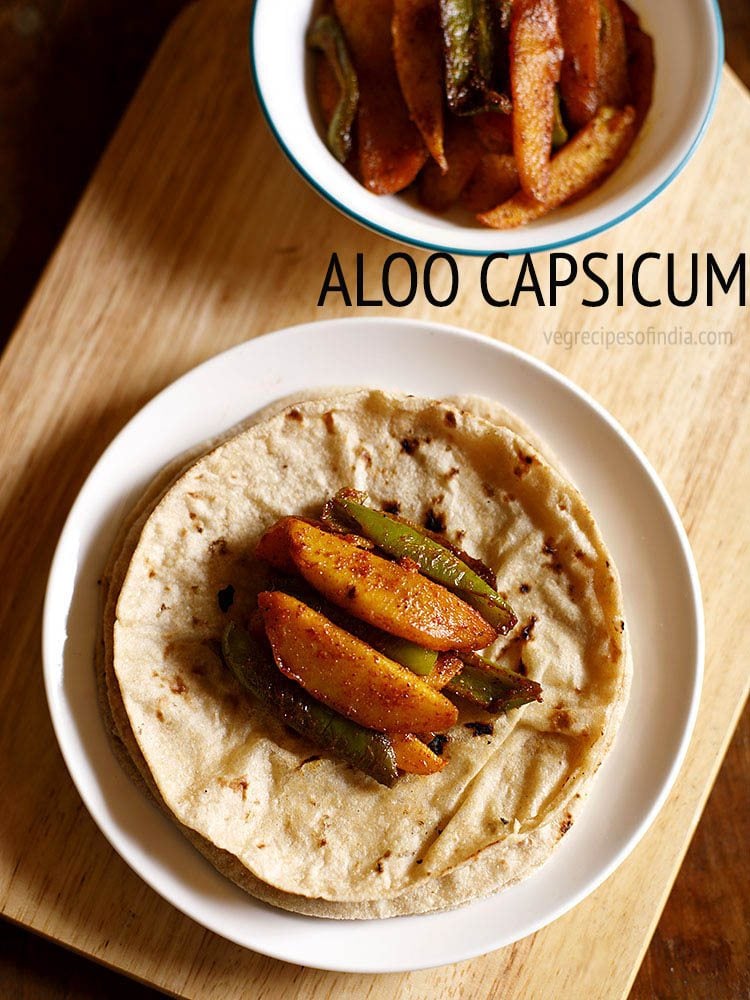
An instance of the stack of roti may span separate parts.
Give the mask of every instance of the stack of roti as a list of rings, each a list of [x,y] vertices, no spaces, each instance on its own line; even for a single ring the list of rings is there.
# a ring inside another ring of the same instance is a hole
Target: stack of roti
[[[627,701],[631,673],[618,577],[589,509],[540,442],[500,405],[476,398],[435,401],[367,389],[296,402],[261,417],[163,471],[123,525],[103,581],[102,635],[97,658],[103,715],[123,765],[217,869],[255,897],[295,912],[333,918],[385,917],[454,907],[514,883],[544,862],[573,823],[597,769],[610,748]],[[543,684],[543,700],[494,717],[465,705],[443,751],[448,764],[438,774],[401,776],[391,789],[298,737],[243,690],[221,660],[220,640],[228,621],[247,622],[266,571],[253,554],[267,527],[288,514],[317,517],[326,499],[345,486],[366,492],[374,508],[397,506],[404,518],[444,527],[445,537],[490,566],[519,618],[518,626],[487,653]]]

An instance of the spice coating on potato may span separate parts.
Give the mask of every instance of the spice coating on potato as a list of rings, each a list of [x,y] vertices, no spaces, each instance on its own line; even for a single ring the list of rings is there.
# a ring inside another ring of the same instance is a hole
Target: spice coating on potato
[[[624,26],[621,10],[616,0],[601,0],[601,22],[599,84],[599,106],[610,105],[621,107],[630,99],[630,88],[627,69],[627,52]]]
[[[424,743],[412,734],[394,734],[391,738],[391,743],[395,754],[397,767],[404,772],[425,775],[436,773],[442,770],[448,762],[436,754]]]
[[[390,660],[295,598],[280,592],[262,592],[257,600],[277,665],[284,674],[297,682],[320,701],[363,726],[385,732],[443,731],[457,721],[457,709],[450,701],[407,669]]]
[[[482,151],[480,142],[470,123],[464,119],[451,119],[448,123],[445,140],[445,155],[447,163],[447,171],[443,172],[434,161],[428,162],[419,177],[419,196],[421,203],[438,212],[445,211],[458,201],[465,186],[474,172]]]
[[[470,211],[477,212],[488,211],[513,196],[519,187],[518,172],[514,156],[508,155],[486,153],[481,159],[462,195],[463,202]]]
[[[392,28],[394,58],[401,89],[412,119],[418,128],[435,162],[445,171],[449,168],[444,153],[443,124],[443,77],[442,48],[438,10],[434,0],[394,0]]]
[[[513,146],[522,187],[528,195],[540,201],[546,201],[550,180],[549,172],[555,105],[555,89],[560,77],[562,54],[555,0],[515,0],[512,11],[510,58],[511,89],[513,101]]]
[[[599,183],[619,165],[632,143],[635,133],[635,112],[631,106],[624,109],[601,108],[593,120],[559,151],[551,163],[549,192],[546,203],[535,201],[524,190],[490,211],[478,214],[477,218],[488,226],[501,229],[514,228],[540,217],[571,198],[580,196]]]
[[[636,114],[636,129],[640,129],[652,103],[653,97],[655,67],[653,39],[641,30],[638,20],[628,6],[621,2],[620,9],[623,13],[628,54],[628,76],[632,101]]]
[[[564,57],[561,69],[560,90],[570,124],[577,129],[588,123],[596,112],[599,101],[598,89],[600,53],[600,0],[558,0],[559,28],[564,51]]]
[[[392,47],[391,25],[393,10],[392,0],[335,0],[334,6],[348,43],[359,82],[358,139],[359,170],[362,182],[369,190],[377,194],[393,193],[403,189],[412,182],[427,158],[427,151],[417,128],[411,120],[399,86]]]
[[[498,634],[473,608],[445,588],[424,577],[413,567],[406,567],[362,549],[341,537],[327,532],[297,518],[286,518],[272,527],[261,540],[255,554],[288,573],[291,566],[313,587],[330,601],[357,617],[386,632],[438,651],[485,648]]]

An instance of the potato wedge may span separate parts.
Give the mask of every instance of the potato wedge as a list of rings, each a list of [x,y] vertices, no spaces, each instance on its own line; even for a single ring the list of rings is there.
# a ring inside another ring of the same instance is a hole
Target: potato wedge
[[[438,691],[446,686],[454,676],[462,670],[464,666],[463,661],[454,653],[449,652],[440,654],[432,672],[424,678],[427,683]]]
[[[599,53],[601,20],[600,9],[600,0],[558,0],[559,28],[564,52],[560,81],[560,90],[568,123],[577,129],[588,123],[596,112],[599,101]]]
[[[294,525],[299,519],[292,517],[285,517],[274,523],[262,536],[256,548],[256,556],[270,564],[283,573],[292,574],[296,573],[296,566],[291,554],[290,538]]]
[[[560,77],[562,53],[558,24],[556,0],[514,0],[512,10],[510,56],[510,74],[513,105],[513,149],[518,168],[521,185],[529,196],[539,201],[546,201],[550,180],[549,167],[555,111],[555,89]]]
[[[473,608],[446,589],[411,569],[362,549],[343,538],[320,529],[300,519],[289,517],[277,523],[262,537],[255,554],[287,573],[292,566],[309,584],[330,601],[353,615],[386,632],[438,651],[483,648],[496,638],[497,633]]]
[[[522,191],[494,209],[476,215],[479,221],[492,228],[505,229],[518,227],[539,218],[570,199],[581,196],[611,173],[623,159],[631,145],[635,134],[635,113],[632,107],[621,109],[606,107],[599,110],[593,120],[560,150],[551,162],[550,183],[547,201],[543,203],[535,200]]]
[[[442,731],[457,722],[457,709],[448,699],[404,667],[390,660],[290,595],[274,591],[260,593],[258,603],[275,660],[280,670],[320,701],[363,726],[380,731],[398,733],[411,733],[415,731]]]
[[[436,754],[424,743],[412,734],[399,734],[393,733],[389,738],[395,754],[397,766],[402,772],[426,775],[439,772],[445,767],[447,761]]]
[[[344,31],[358,77],[360,94],[357,120],[358,136],[358,160],[361,179],[365,187],[377,194],[394,193],[408,186],[414,179],[427,158],[428,154],[418,130],[411,120],[399,86],[392,50],[391,22],[393,9],[392,0],[335,0],[334,9]]]
[[[475,130],[485,151],[497,154],[511,154],[513,147],[513,130],[512,115],[508,115],[497,112],[484,112],[474,116],[472,120]]]
[[[462,198],[464,204],[472,212],[484,212],[512,197],[519,188],[518,170],[513,156],[487,153],[481,159],[470,181],[464,190]]]
[[[628,76],[632,101],[636,114],[636,130],[640,129],[652,103],[653,96],[655,65],[653,39],[641,29],[639,19],[627,4],[620,0],[619,7],[623,16],[628,60]]]
[[[445,142],[445,151],[448,167],[447,172],[443,172],[434,161],[428,162],[419,177],[419,198],[422,203],[433,211],[440,212],[445,211],[458,201],[464,188],[474,171],[481,155],[482,149],[471,123],[465,119],[451,118],[447,124]]]
[[[600,58],[599,69],[599,89],[598,102],[600,106],[622,107],[630,100],[630,90],[627,67],[627,54],[625,34],[622,14],[617,0],[601,0]]]
[[[394,0],[392,28],[394,58],[402,93],[412,120],[418,128],[433,159],[444,173],[448,168],[444,147],[443,102],[443,58],[438,9],[434,0]]]

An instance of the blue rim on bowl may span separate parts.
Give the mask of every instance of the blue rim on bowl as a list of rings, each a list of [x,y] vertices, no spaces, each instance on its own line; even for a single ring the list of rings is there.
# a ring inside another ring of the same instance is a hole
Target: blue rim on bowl
[[[249,56],[252,75],[261,110],[274,137],[289,161],[306,182],[337,210],[366,228],[395,241],[422,249],[445,252],[457,255],[484,257],[494,252],[503,252],[513,255],[548,251],[593,237],[615,226],[636,213],[662,193],[681,172],[694,154],[707,128],[716,106],[724,57],[724,38],[722,21],[718,0],[706,0],[706,5],[712,15],[708,57],[711,65],[712,85],[705,95],[703,114],[678,162],[655,186],[633,204],[597,225],[556,239],[520,246],[505,246],[500,243],[495,247],[482,248],[451,245],[450,238],[443,241],[418,238],[408,232],[384,225],[349,205],[323,184],[311,173],[285,139],[275,121],[258,70],[258,12],[266,7],[271,0],[258,0],[254,5],[249,24]]]

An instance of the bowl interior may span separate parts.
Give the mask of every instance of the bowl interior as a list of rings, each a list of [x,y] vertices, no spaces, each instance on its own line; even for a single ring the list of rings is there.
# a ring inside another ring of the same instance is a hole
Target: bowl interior
[[[251,27],[250,56],[261,105],[276,138],[295,167],[332,204],[362,224],[403,242],[458,253],[525,252],[558,246],[602,231],[631,214],[661,191],[688,160],[709,119],[717,89],[723,57],[723,38],[716,0],[634,0],[633,4],[655,43],[656,72],[654,102],[643,129],[626,160],[603,185],[587,197],[519,230],[497,232],[475,225],[464,212],[440,217],[424,209],[406,195],[376,196],[365,190],[325,148],[319,116],[311,98],[304,37],[314,8],[310,0],[289,0],[284,5],[271,0],[257,0]]]

